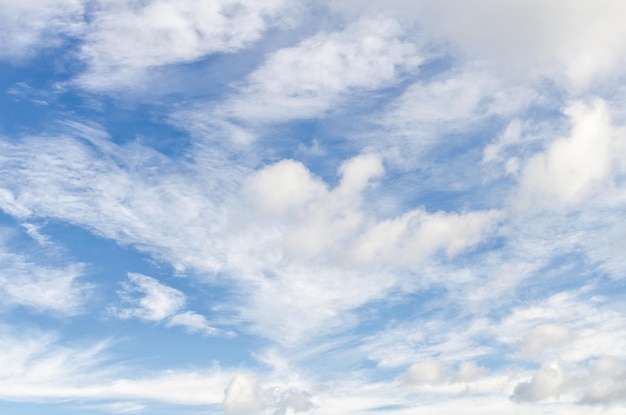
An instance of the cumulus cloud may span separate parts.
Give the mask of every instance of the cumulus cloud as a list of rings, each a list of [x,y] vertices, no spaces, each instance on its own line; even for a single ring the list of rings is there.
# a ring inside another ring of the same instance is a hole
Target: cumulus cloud
[[[249,178],[244,188],[244,193],[262,212],[277,216],[282,215],[293,209],[298,209],[326,192],[326,185],[319,179],[314,177],[311,173],[303,164],[293,160],[283,160],[273,165],[268,166],[257,172]]]
[[[583,381],[587,384],[582,393],[582,401],[586,403],[597,404],[604,404],[618,402],[626,400],[626,369],[623,363],[612,357],[604,357],[590,361],[588,378]]]
[[[455,377],[455,380],[463,382],[470,382],[475,380],[487,373],[487,369],[483,367],[479,366],[473,361],[463,362],[459,365],[458,371]]]
[[[602,187],[607,185],[615,168],[619,140],[623,139],[623,134],[617,135],[618,131],[612,126],[608,108],[603,100],[596,100],[590,105],[579,103],[572,104],[565,112],[572,122],[572,130],[568,137],[560,138],[552,142],[545,151],[529,159],[523,168],[520,179],[520,188],[515,205],[525,208],[532,206],[540,206],[552,209],[563,209],[579,203]]]
[[[365,193],[372,190],[383,179],[385,170],[380,155],[369,153],[345,161],[339,168],[339,184],[332,189],[316,177],[301,164],[290,160],[267,166],[250,176],[243,189],[243,195],[262,213],[271,217],[278,227],[254,238],[256,248],[263,242],[269,248],[279,250],[274,256],[265,255],[266,266],[260,267],[272,277],[260,276],[253,269],[246,269],[245,290],[250,292],[250,297],[241,313],[263,325],[256,329],[265,335],[278,336],[284,343],[300,339],[305,332],[332,331],[344,324],[353,324],[352,315],[337,321],[337,313],[344,314],[353,308],[378,298],[399,287],[400,281],[392,272],[380,271],[373,273],[351,270],[349,266],[365,264],[376,264],[385,267],[419,263],[441,250],[451,257],[477,244],[487,236],[497,220],[498,212],[472,212],[460,215],[440,213],[430,214],[419,210],[393,220],[405,226],[395,239],[391,233],[375,232],[385,227],[386,221],[379,221],[363,207]],[[401,222],[411,215],[420,218],[413,227]],[[381,246],[382,255],[366,244]],[[316,308],[318,313],[310,313],[311,308]],[[288,180],[284,176],[289,173],[293,174]],[[361,284],[366,278],[369,284]],[[318,263],[311,269],[314,260]],[[285,191],[292,188],[299,190]]]
[[[338,186],[329,191],[324,182],[314,177],[306,167],[298,162],[287,160],[268,166],[251,176],[243,190],[244,196],[248,197],[262,213],[270,213],[279,219],[292,216],[291,227],[284,231],[283,248],[287,255],[304,258],[314,257],[323,253],[329,247],[357,231],[363,219],[363,214],[360,210],[363,191],[374,185],[376,180],[385,173],[380,156],[376,154],[364,154],[345,161],[339,168],[340,181]]]
[[[513,395],[514,400],[536,402],[550,397],[555,396],[564,391],[564,386],[565,378],[563,373],[558,364],[552,364],[544,367],[527,382],[519,383],[515,388]]]
[[[252,374],[240,374],[235,376],[226,389],[223,403],[226,414],[231,415],[239,415],[258,412],[265,406],[261,396],[260,377]]]
[[[572,370],[568,373],[557,363],[545,365],[527,382],[521,382],[515,387],[512,398],[519,401],[535,402],[555,397],[564,394],[572,395],[577,402],[587,404],[603,404],[607,405],[620,402],[626,399],[626,372],[620,362],[614,358],[608,357],[591,360],[587,366],[576,371]]]
[[[117,317],[121,319],[137,318],[142,320],[155,321],[161,321],[171,316],[177,312],[185,305],[186,301],[184,293],[161,283],[157,280],[151,277],[135,273],[129,273],[127,282],[122,282],[122,287],[118,292],[119,297],[124,305],[111,307],[111,312]],[[179,319],[185,320],[185,316]]]
[[[407,383],[415,385],[420,384],[434,384],[442,382],[446,379],[446,377],[441,363],[436,361],[424,361],[411,365],[405,374],[405,380]]]
[[[226,389],[223,404],[226,415],[237,415],[254,414],[266,410],[271,410],[274,415],[283,415],[287,413],[292,413],[307,412],[315,407],[311,400],[312,396],[307,392],[293,388],[269,387],[263,387],[261,377],[248,373],[243,373],[235,376]]]
[[[450,42],[459,54],[473,60],[491,60],[502,68],[519,76],[549,75],[561,83],[564,74],[575,87],[585,87],[599,78],[619,72],[620,65],[624,62],[626,31],[617,18],[626,12],[626,6],[619,0],[604,0],[592,4],[582,0],[560,0],[547,3],[539,0],[502,2],[497,0],[481,0],[470,4],[459,0],[425,1],[417,4],[415,15],[427,33],[434,37]]]

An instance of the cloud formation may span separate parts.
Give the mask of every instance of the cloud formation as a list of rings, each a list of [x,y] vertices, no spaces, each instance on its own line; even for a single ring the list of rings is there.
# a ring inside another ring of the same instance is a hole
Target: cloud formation
[[[195,411],[231,414],[503,414],[621,414],[625,402],[626,312],[624,306],[626,183],[625,38],[623,1],[615,0],[494,1],[488,0],[290,1],[55,0],[0,2],[2,78],[0,82],[0,252],[0,406],[11,412],[72,412],[165,413]]]

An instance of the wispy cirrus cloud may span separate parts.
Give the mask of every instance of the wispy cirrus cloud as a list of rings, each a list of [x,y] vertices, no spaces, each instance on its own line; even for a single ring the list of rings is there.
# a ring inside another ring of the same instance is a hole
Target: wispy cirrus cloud
[[[109,305],[108,312],[119,319],[125,320],[133,318],[151,322],[166,322],[166,327],[183,327],[188,333],[199,333],[205,335],[216,335],[224,333],[220,329],[213,327],[203,315],[185,309],[187,300],[185,294],[181,291],[164,284],[156,279],[145,275],[129,272],[127,281],[121,283],[122,287],[117,292],[120,299],[120,304]]]
[[[0,4],[1,9],[0,16],[0,24],[3,28],[0,40],[4,46],[0,50],[0,58],[21,60],[33,57],[42,49],[61,46],[69,37],[81,36],[87,26],[84,19],[85,1],[81,0],[52,0],[16,2],[3,0]]]
[[[24,307],[39,313],[49,313],[61,316],[70,316],[84,313],[86,304],[94,289],[94,285],[86,280],[87,269],[85,264],[60,261],[53,257],[59,255],[43,255],[39,252],[28,250],[18,250],[15,246],[8,228],[4,229],[0,228],[0,291],[2,295],[1,305],[3,309],[11,309],[17,307]],[[49,251],[55,248],[47,247]]]
[[[283,25],[290,20],[296,5],[288,0],[276,0],[260,3],[243,0],[223,0],[207,3],[199,3],[192,1],[162,1],[143,3],[131,1],[118,2],[114,4],[102,3],[90,13],[91,22],[84,36],[79,56],[87,65],[87,70],[77,78],[78,84],[87,89],[105,91],[109,90],[118,91],[128,88],[134,88],[156,69],[169,65],[192,62],[215,53],[232,53],[248,47],[261,38],[264,32],[273,26]]]

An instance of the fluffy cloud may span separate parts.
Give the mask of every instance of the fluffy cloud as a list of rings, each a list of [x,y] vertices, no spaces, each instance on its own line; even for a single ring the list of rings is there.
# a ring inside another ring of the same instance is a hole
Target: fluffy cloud
[[[512,396],[514,400],[535,402],[559,396],[560,394],[571,395],[578,403],[593,404],[602,404],[607,405],[624,401],[626,397],[626,388],[624,384],[626,377],[626,372],[619,361],[610,357],[603,357],[590,361],[588,366],[577,371],[571,370],[569,374],[557,363],[546,365],[528,381],[519,383],[515,388]]]
[[[572,123],[572,129],[569,137],[560,138],[551,143],[545,151],[529,159],[521,173],[519,194],[516,200],[516,204],[525,208],[532,206],[540,206],[556,209],[562,209],[577,204],[609,182],[617,160],[620,156],[619,150],[625,134],[612,126],[606,103],[598,99],[589,106],[579,102],[572,105],[565,111]]]
[[[252,374],[239,374],[232,380],[226,389],[223,403],[226,414],[231,415],[240,415],[250,413],[255,413],[263,409],[264,405],[261,395],[260,377]]]
[[[311,172],[302,164],[293,160],[283,160],[275,164],[264,168],[249,178],[244,188],[246,196],[265,213],[277,216],[283,215],[293,209],[298,209],[326,192],[326,187],[322,181],[312,176]]]
[[[359,229],[364,215],[360,210],[363,191],[375,184],[375,180],[383,175],[384,171],[381,158],[375,154],[365,154],[345,161],[339,168],[340,181],[337,187],[329,191],[322,181],[314,177],[308,169],[300,163],[288,159],[264,168],[251,176],[243,190],[244,195],[263,213],[272,214],[276,219],[295,218],[287,221],[291,226],[284,231],[283,248],[287,255],[303,258],[314,257],[323,253],[329,247],[334,245],[337,241],[350,236]]]
[[[284,415],[287,413],[293,413],[306,412],[314,408],[314,406],[311,400],[311,395],[307,392],[291,388],[284,389],[279,387],[263,387],[261,377],[248,373],[243,373],[234,377],[226,389],[223,405],[226,415],[238,415],[262,413],[268,413],[270,409],[274,415]]]
[[[517,385],[514,391],[513,397],[517,400],[535,402],[557,395],[564,390],[564,376],[562,370],[557,364],[555,364],[544,367],[527,382],[523,382]]]
[[[487,373],[487,369],[478,365],[474,362],[470,361],[468,362],[462,362],[459,366],[458,372],[455,377],[455,380],[463,382],[470,382],[475,380]]]
[[[585,382],[587,384],[583,393],[583,402],[590,403],[609,403],[622,401],[626,400],[626,369],[623,363],[617,359],[610,357],[603,357],[591,361],[589,366],[589,375]]]
[[[422,384],[439,383],[445,381],[445,375],[441,363],[436,361],[426,361],[422,362],[416,363],[409,367],[405,375],[406,382],[410,384]]]

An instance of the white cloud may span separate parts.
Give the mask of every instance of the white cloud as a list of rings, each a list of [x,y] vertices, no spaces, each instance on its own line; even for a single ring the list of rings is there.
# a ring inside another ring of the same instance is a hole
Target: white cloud
[[[264,408],[265,404],[261,396],[260,377],[252,374],[240,374],[235,376],[226,389],[223,405],[226,415],[240,415],[252,413],[256,413]]]
[[[409,367],[405,375],[406,382],[410,384],[439,383],[444,381],[446,377],[443,371],[441,363],[436,361],[426,361],[422,362],[416,363]]]
[[[284,346],[293,346],[311,341],[321,335],[339,331],[354,325],[359,319],[353,311],[363,305],[382,298],[397,289],[398,281],[397,277],[387,272],[367,272],[351,269],[309,265],[291,264],[278,267],[266,275],[248,275],[248,280],[243,280],[241,286],[244,296],[241,304],[235,304],[234,308],[249,326],[248,330],[273,340]]]
[[[85,273],[84,264],[72,264],[64,266],[53,265],[42,263],[40,258],[35,260],[34,256],[11,252],[2,240],[0,242],[0,292],[2,296],[0,303],[5,307],[25,306],[40,312],[51,312],[66,315],[74,315],[82,312],[87,299],[91,293],[93,287],[82,280]]]
[[[83,265],[71,265],[64,268],[47,267],[38,265],[18,259],[13,258],[10,265],[5,264],[0,270],[4,275],[0,277],[0,291],[3,291],[3,304],[26,306],[41,312],[50,311],[71,315],[77,314],[82,309],[86,299],[91,290],[91,286],[80,281],[84,274]],[[7,260],[7,256],[1,255],[2,260]]]
[[[180,326],[190,333],[200,333],[204,335],[215,335],[220,333],[220,330],[210,325],[209,321],[203,316],[192,311],[187,311],[177,314],[170,318],[166,325],[167,327]]]
[[[409,86],[399,98],[393,102],[391,109],[385,119],[386,124],[396,128],[415,129],[420,126],[440,126],[445,123],[444,127],[450,127],[449,123],[464,121],[476,115],[479,110],[478,106],[488,93],[496,89],[497,80],[486,73],[476,70],[481,68],[466,68],[467,70],[456,73],[444,73],[441,79],[417,82]]]
[[[244,192],[251,200],[257,206],[265,213],[278,216],[283,215],[293,209],[298,209],[326,192],[326,185],[319,179],[314,177],[308,169],[302,164],[293,160],[283,160],[277,163],[262,169],[249,178],[244,188]]]
[[[369,147],[386,149],[393,148],[396,152],[395,158],[397,163],[407,168],[414,169],[431,160],[423,158],[428,151],[442,144],[441,139],[449,134],[466,134],[472,131],[477,131],[495,117],[507,119],[517,116],[531,106],[544,99],[541,92],[532,84],[522,84],[497,76],[488,65],[474,62],[461,65],[448,71],[444,70],[432,78],[421,79],[408,86],[403,93],[388,104],[375,116],[370,115],[362,120],[368,127],[354,133],[360,139],[366,139]],[[382,135],[386,140],[379,140]]]
[[[508,125],[502,134],[499,136],[497,141],[489,145],[484,149],[483,156],[483,162],[489,162],[498,160],[502,157],[502,153],[506,148],[508,146],[519,142],[521,138],[522,124],[519,119],[513,119]]]
[[[452,256],[477,244],[488,235],[498,216],[497,212],[471,212],[463,215],[436,213],[432,214],[420,211],[407,214],[421,217],[422,222],[411,229],[406,225],[405,235],[397,241],[389,234],[376,234],[375,230],[384,227],[385,221],[380,222],[362,206],[365,192],[372,190],[385,173],[381,158],[375,154],[364,154],[344,162],[339,170],[340,179],[338,185],[330,189],[298,162],[285,161],[266,167],[251,176],[244,188],[244,196],[255,203],[261,212],[281,212],[270,220],[276,225],[245,240],[239,240],[237,256],[231,258],[231,262],[246,263],[245,274],[241,278],[243,291],[249,295],[248,300],[238,309],[245,321],[252,321],[254,331],[289,344],[320,333],[331,332],[356,321],[350,311],[362,305],[409,286],[386,268],[421,263],[440,250]],[[364,241],[385,246],[385,255],[376,255],[362,247]],[[289,192],[282,184],[287,173],[294,173],[287,183],[297,189]],[[375,264],[377,271],[361,268],[361,264]],[[251,268],[250,257],[263,261]],[[248,245],[255,250],[246,254],[241,248]],[[263,249],[263,258],[255,252]]]
[[[469,3],[461,0],[421,1],[414,15],[426,33],[433,38],[450,42],[459,54],[473,60],[491,60],[504,71],[519,77],[550,76],[558,82],[562,82],[563,74],[575,87],[584,87],[599,79],[619,72],[626,56],[625,40],[626,30],[619,19],[626,11],[626,6],[619,0],[603,0],[592,3],[582,0],[561,0],[546,2],[540,0],[516,1],[481,0]]]
[[[544,367],[527,382],[523,382],[517,385],[514,391],[513,397],[517,400],[535,402],[557,395],[563,391],[564,376],[560,367],[556,364],[552,364]]]
[[[262,384],[262,378],[256,375],[249,373],[242,373],[234,377],[226,389],[223,405],[226,415],[239,415],[263,413],[269,413],[268,410],[275,415],[282,415],[301,412],[306,412],[314,408],[311,393],[293,388],[286,388],[275,386],[265,388]]]
[[[285,20],[284,15],[289,13],[290,1],[274,0],[259,2],[244,0],[223,0],[208,2],[159,0],[146,3],[128,1],[102,4],[93,14],[80,54],[81,58],[88,64],[88,71],[78,78],[79,85],[96,90],[121,89],[135,86],[150,69],[172,64],[191,62],[213,53],[225,53],[237,51],[259,40],[266,29]]]
[[[242,328],[289,343],[354,324],[357,320],[352,310],[410,285],[386,269],[392,259],[414,254],[423,259],[439,250],[453,256],[480,242],[498,216],[492,212],[470,212],[463,215],[414,212],[427,225],[406,233],[412,245],[399,244],[388,251],[388,258],[373,259],[384,269],[365,271],[347,255],[346,248],[359,241],[381,222],[363,201],[374,196],[385,170],[380,156],[371,152],[346,160],[339,169],[340,182],[333,189],[296,161],[282,161],[251,174],[218,158],[205,160],[202,153],[197,163],[180,166],[173,161],[136,143],[121,147],[110,142],[106,134],[97,128],[71,123],[67,132],[53,137],[29,137],[16,142],[1,141],[6,162],[0,180],[4,191],[0,194],[0,203],[5,211],[23,220],[46,216],[60,219],[90,229],[97,234],[138,248],[172,264],[178,270],[190,269],[204,273],[220,271],[240,294],[227,308],[243,319]],[[120,316],[162,320],[182,311],[182,298],[151,307],[147,290],[132,282],[128,288],[136,291],[127,304],[112,309]],[[436,235],[436,228],[443,226],[450,231],[443,238]]]
[[[151,321],[161,321],[171,316],[176,313],[184,306],[186,301],[184,293],[161,283],[157,280],[151,277],[135,273],[129,273],[128,276],[129,281],[122,283],[122,289],[118,290],[118,294],[124,305],[111,307],[110,310],[115,316],[121,319],[125,319],[136,318]]]
[[[624,134],[612,126],[608,109],[606,103],[597,99],[589,106],[582,103],[576,103],[567,108],[566,112],[572,123],[572,129],[569,137],[560,138],[552,142],[545,151],[528,160],[521,173],[519,193],[515,201],[516,206],[526,209],[532,206],[562,209],[575,205],[603,187],[608,185],[615,168],[616,159],[621,157],[617,151]]]
[[[207,269],[217,265],[214,256],[206,253],[212,233],[216,202],[224,198],[223,193],[228,193],[238,177],[230,177],[234,170],[229,165],[186,167],[176,166],[170,159],[147,147],[136,144],[120,147],[110,142],[107,134],[96,127],[68,122],[62,132],[51,136],[27,137],[18,142],[0,141],[3,174],[1,179],[0,204],[4,211],[21,219],[37,216],[57,217],[76,225],[84,226],[99,235],[125,244],[139,244],[141,249],[151,251],[158,246],[161,258],[170,261],[179,271],[192,265],[189,261],[196,262],[195,267]]]
[[[472,212],[461,214],[440,212],[431,214],[419,209],[410,212],[399,218],[380,222],[358,238],[348,251],[348,257],[357,262],[376,262],[380,261],[395,264],[403,264],[420,261],[440,250],[444,251],[450,257],[476,245],[484,239],[494,227],[499,216],[498,212],[489,211],[485,212]]]
[[[30,57],[43,48],[60,46],[66,37],[80,35],[84,29],[84,0],[28,0],[22,1],[0,0],[0,40],[0,58],[21,59]]]
[[[519,383],[514,389],[513,400],[535,402],[565,395],[567,399],[579,403],[608,405],[623,402],[626,398],[626,372],[615,358],[603,357],[596,360],[592,360],[589,365],[575,370],[571,367],[568,373],[558,362],[543,366],[529,381]]]
[[[624,370],[624,366],[617,359],[610,357],[602,357],[602,358],[594,360],[590,362],[590,371],[592,375],[601,376],[612,376],[617,375]]]
[[[588,298],[585,287],[577,292],[562,292],[513,310],[497,325],[493,326],[493,332],[499,342],[510,345],[516,349],[528,348],[538,352],[550,350],[566,362],[583,362],[596,356],[611,355],[626,358],[619,350],[626,344],[626,329],[622,328],[625,317],[602,298],[596,297]],[[528,354],[518,356],[531,360],[542,359],[539,355]]]
[[[348,102],[351,95],[392,85],[399,81],[404,72],[414,69],[421,61],[412,43],[402,40],[402,28],[391,19],[363,19],[346,27],[343,31],[320,33],[304,40],[296,46],[281,49],[271,54],[263,64],[248,76],[236,94],[215,110],[214,116],[233,118],[244,123],[267,123],[322,116],[339,105]]]
[[[361,210],[362,194],[367,188],[375,185],[375,181],[385,173],[380,157],[375,154],[364,154],[345,161],[339,168],[339,174],[341,178],[339,185],[330,192],[325,192],[306,206],[301,215],[301,221],[284,233],[284,249],[287,255],[299,258],[310,258],[326,253],[328,249],[357,232],[364,220],[364,214]]]
[[[115,361],[107,341],[88,344],[63,345],[54,333],[30,330],[23,327],[18,330],[2,326],[0,330],[0,346],[3,351],[0,355],[0,362],[3,368],[0,378],[0,398],[11,400],[34,401],[57,399],[83,401],[87,399],[96,401],[115,400],[113,407],[131,409],[143,405],[147,402],[155,402],[185,405],[217,405],[222,402],[224,389],[234,373],[216,366],[205,369],[167,370],[137,375],[137,369]]]
[[[487,372],[486,368],[479,366],[473,361],[467,362],[462,362],[459,366],[458,372],[455,377],[455,381],[468,382],[474,381],[480,377],[484,376]]]
[[[86,405],[81,407],[87,410],[96,410],[108,413],[122,414],[131,413],[140,413],[146,410],[146,405],[140,403],[134,402],[115,402],[111,403],[96,405]]]
[[[193,311],[182,310],[186,303],[186,297],[183,292],[168,286],[151,277],[134,273],[128,273],[128,281],[122,283],[122,288],[117,292],[122,304],[109,306],[109,312],[118,318],[123,319],[137,318],[142,320],[159,322],[166,321],[165,327],[181,327],[189,333],[197,333],[207,336],[211,336],[223,334],[228,334],[210,324],[206,317]]]
[[[608,357],[604,357],[590,362],[590,368],[588,377],[581,382],[585,385],[583,392],[582,401],[586,403],[599,404],[608,404],[618,402],[624,402],[626,399],[626,370],[623,363],[614,358]]]
[[[202,370],[167,370],[138,377],[119,378],[110,380],[106,383],[88,388],[82,393],[88,396],[97,396],[109,398],[124,398],[134,400],[139,399],[151,401],[185,405],[202,405],[219,404],[222,399],[222,392],[230,377],[232,377],[232,372],[222,370],[218,367]]]
[[[67,122],[61,133],[0,140],[0,206],[45,247],[49,240],[33,225],[43,218],[65,222],[146,253],[229,293],[215,305],[237,329],[250,334],[251,348],[269,344],[283,360],[267,363],[272,372],[262,377],[215,368],[145,372],[102,360],[104,346],[60,346],[52,336],[29,334],[0,339],[0,395],[7,399],[100,400],[109,411],[140,411],[150,401],[186,405],[220,405],[229,415],[314,413],[581,414],[607,406],[606,413],[618,413],[625,398],[626,324],[623,304],[593,294],[599,287],[558,294],[563,280],[575,287],[608,275],[623,278],[622,230],[617,225],[624,217],[624,134],[615,122],[615,100],[571,105],[565,114],[574,128],[565,134],[537,124],[564,125],[554,120],[555,101],[578,99],[569,86],[591,87],[598,78],[621,72],[623,28],[601,29],[604,13],[576,0],[555,2],[478,0],[476,4],[447,0],[346,2],[336,7],[370,10],[336,31],[337,20],[317,4],[306,3],[315,13],[306,29],[272,34],[262,45],[267,54],[262,64],[228,90],[224,101],[184,109],[194,116],[192,148],[170,158],[137,141],[117,144],[99,128]],[[244,50],[291,13],[292,1],[230,2],[156,1],[90,2],[89,27],[80,27],[82,13],[40,9],[51,26],[41,29],[36,15],[23,26],[32,34],[12,57],[46,37],[53,44],[75,35],[79,56],[87,66],[78,84],[93,90],[125,89],[144,76],[176,75],[177,64],[195,62],[209,55]],[[24,256],[1,254],[8,271],[0,278],[3,305],[73,314],[80,310],[86,294],[82,266],[44,266]],[[151,277],[130,273],[111,312],[121,318],[135,318],[204,335],[220,334],[209,317],[185,308],[185,294]],[[257,134],[310,131],[296,120],[328,117],[310,147],[275,148],[269,134],[259,146],[253,142]],[[282,155],[320,155],[320,147],[330,156],[309,166]],[[368,139],[333,142],[350,136],[361,119]],[[485,178],[483,169],[505,169],[511,177]],[[499,137],[480,154],[495,127],[509,125]],[[519,219],[507,198],[519,207],[539,210]],[[55,18],[78,22],[66,32],[56,27]],[[406,182],[434,193],[408,187],[404,196],[395,193]],[[430,144],[433,152],[415,157],[415,149]],[[615,12],[624,10],[615,2],[598,0]],[[428,63],[419,74],[425,55],[445,57]],[[293,383],[302,364],[308,380]],[[336,181],[325,168],[338,164]],[[160,114],[165,102],[149,104]],[[429,47],[420,51],[415,37]],[[386,197],[393,208],[380,208]],[[315,389],[308,382],[329,384]],[[391,19],[384,8],[396,8]]]
[[[90,376],[97,377],[103,375],[107,371],[97,366],[103,361],[102,353],[106,348],[106,342],[72,348],[58,345],[57,336],[53,333],[32,330],[25,327],[20,327],[19,333],[14,327],[0,326],[0,346],[3,351],[0,355],[0,363],[3,369],[0,379],[0,396],[14,398],[34,396],[45,396],[49,389],[61,388],[65,385],[77,382],[87,382]]]
[[[524,354],[534,355],[547,350],[559,348],[564,346],[571,342],[573,336],[568,326],[545,324],[547,325],[540,325],[529,332],[524,339],[521,352]]]
[[[380,157],[375,154],[364,154],[345,161],[339,168],[340,181],[338,186],[329,191],[325,183],[312,175],[304,165],[295,161],[285,160],[264,168],[249,177],[242,191],[245,198],[251,201],[261,213],[270,214],[276,219],[286,222],[290,225],[283,232],[283,250],[287,257],[310,258],[324,254],[328,248],[357,231],[363,220],[364,213],[360,211],[363,190],[375,185],[375,181],[385,173]]]

